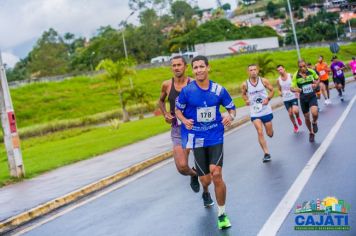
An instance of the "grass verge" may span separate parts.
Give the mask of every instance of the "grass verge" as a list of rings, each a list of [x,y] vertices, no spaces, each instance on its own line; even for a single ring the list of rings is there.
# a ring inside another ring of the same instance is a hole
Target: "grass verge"
[[[91,158],[98,155],[124,146],[150,137],[169,130],[169,126],[164,123],[161,117],[153,117],[142,120],[120,124],[119,129],[113,129],[110,127],[82,128],[72,129],[47,135],[40,137],[31,138],[23,141],[21,145],[26,173],[26,178],[31,178],[47,171],[85,159]],[[5,150],[2,144],[0,150],[1,157],[0,162],[0,186],[8,184],[14,181],[9,175]]]

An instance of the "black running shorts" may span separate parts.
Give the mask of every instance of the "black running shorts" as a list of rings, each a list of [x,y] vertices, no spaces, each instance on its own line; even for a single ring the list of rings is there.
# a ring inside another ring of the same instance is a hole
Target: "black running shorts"
[[[300,104],[303,114],[308,113],[310,109],[310,107],[314,106],[318,106],[317,99],[316,95],[314,94],[311,96],[306,96],[302,98],[300,98]]]
[[[287,110],[287,111],[294,106],[298,106],[298,102],[297,98],[287,101],[284,101],[284,104]]]
[[[333,78],[334,83],[337,84],[343,84],[341,85],[345,84],[345,77],[335,77],[337,78]]]
[[[223,143],[212,146],[196,148],[193,150],[195,159],[195,163],[196,169],[198,176],[203,176],[209,174],[210,172],[209,166],[212,165],[222,166],[223,164]]]
[[[321,84],[322,82],[327,88],[329,85],[329,80],[320,80]]]

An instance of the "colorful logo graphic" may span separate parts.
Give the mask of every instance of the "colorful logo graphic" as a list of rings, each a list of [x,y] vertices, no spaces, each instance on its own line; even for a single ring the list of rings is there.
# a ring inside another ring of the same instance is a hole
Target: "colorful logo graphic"
[[[295,213],[297,215],[295,218],[295,230],[350,230],[348,213],[350,209],[350,204],[346,203],[344,200],[340,200],[335,197],[327,197],[322,200],[318,199],[309,201],[304,201],[303,203],[296,206]]]

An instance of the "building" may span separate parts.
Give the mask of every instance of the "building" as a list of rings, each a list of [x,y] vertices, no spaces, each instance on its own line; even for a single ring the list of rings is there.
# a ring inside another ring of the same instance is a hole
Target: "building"
[[[266,26],[268,26],[272,28],[280,35],[284,35],[285,33],[283,31],[283,25],[285,22],[285,20],[283,19],[267,19],[263,21],[263,24]]]
[[[265,15],[265,12],[257,12],[255,13],[236,16],[230,19],[230,21],[234,24],[238,26],[250,26],[259,25],[263,24],[263,21],[261,17]]]

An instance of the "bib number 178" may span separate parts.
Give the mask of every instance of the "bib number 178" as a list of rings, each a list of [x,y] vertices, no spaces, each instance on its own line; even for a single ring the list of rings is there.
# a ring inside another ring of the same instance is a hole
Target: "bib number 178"
[[[200,122],[211,122],[215,120],[216,118],[216,111],[215,106],[211,107],[206,107],[198,108],[197,111],[197,121]]]

